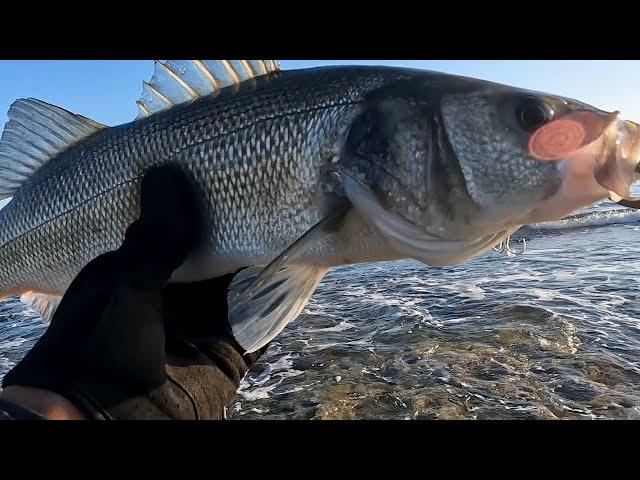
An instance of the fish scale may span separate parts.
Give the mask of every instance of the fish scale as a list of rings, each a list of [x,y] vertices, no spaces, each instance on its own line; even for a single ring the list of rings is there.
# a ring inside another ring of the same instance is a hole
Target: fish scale
[[[175,161],[189,169],[203,189],[212,226],[208,246],[220,255],[242,262],[266,263],[322,217],[322,212],[320,164],[327,161],[333,146],[325,143],[340,135],[336,130],[357,111],[357,103],[369,89],[384,80],[380,74],[350,75],[321,73],[312,78],[317,87],[313,95],[303,89],[310,78],[272,79],[214,97],[207,97],[131,123],[99,132],[52,159],[34,174],[0,213],[0,291],[39,291],[53,293],[63,292],[81,268],[93,258],[120,245],[127,227],[138,215],[138,178],[153,164]]]

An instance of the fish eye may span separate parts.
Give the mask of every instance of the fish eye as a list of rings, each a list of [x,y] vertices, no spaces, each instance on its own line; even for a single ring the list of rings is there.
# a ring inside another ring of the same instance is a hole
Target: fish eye
[[[520,126],[527,131],[532,131],[552,120],[554,115],[554,112],[550,105],[542,100],[533,98],[527,98],[519,103],[516,108],[516,118]]]

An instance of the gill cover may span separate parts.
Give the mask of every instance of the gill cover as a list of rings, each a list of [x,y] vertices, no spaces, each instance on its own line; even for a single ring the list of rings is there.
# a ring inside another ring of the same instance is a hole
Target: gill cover
[[[383,207],[374,192],[366,185],[347,173],[343,173],[342,178],[346,195],[360,214],[368,221],[372,223],[387,239],[394,250],[401,254],[430,265],[439,266],[457,264],[488,250],[499,243],[517,230],[519,226],[503,229],[495,233],[468,241],[443,239],[428,233],[425,229],[414,224],[397,214],[389,211]]]

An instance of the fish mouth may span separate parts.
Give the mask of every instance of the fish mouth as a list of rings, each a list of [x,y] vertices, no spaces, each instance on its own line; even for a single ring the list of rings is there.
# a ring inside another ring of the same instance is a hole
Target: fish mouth
[[[640,137],[640,125],[634,122],[627,121],[625,125],[626,129],[636,135],[636,139],[629,149],[630,162],[634,157],[637,161],[635,166],[633,169],[633,181],[629,184],[631,184],[640,178],[640,153],[637,151],[640,150],[640,142],[637,137]],[[634,197],[630,195],[628,191],[622,191],[627,195],[622,195],[616,191],[610,190],[609,193],[609,199],[616,203],[629,208],[640,209],[640,197]]]
[[[569,121],[581,122],[586,132],[593,131],[584,137],[589,143],[584,142],[579,148],[569,153],[556,163],[561,179],[560,187],[553,195],[539,204],[520,220],[524,223],[535,223],[563,218],[574,210],[599,201],[608,197],[618,201],[625,201],[640,206],[639,198],[630,198],[630,186],[640,178],[640,125],[630,121],[620,119],[618,112],[609,113],[591,112],[574,112],[580,116],[570,117]],[[544,157],[540,161],[548,161]],[[582,115],[592,115],[588,117]]]
[[[620,119],[617,111],[612,113],[583,110],[576,110],[543,126],[534,132],[530,138],[528,148],[530,156],[540,161],[558,161],[565,178],[571,175],[587,176],[592,175],[598,185],[617,198],[628,198],[630,186],[638,177],[638,163],[640,159],[640,126],[633,122]]]
[[[621,200],[639,200],[630,197],[630,186],[640,178],[640,126],[633,122],[615,118],[606,128],[603,134],[601,162],[597,165],[594,175],[598,183],[609,192],[609,197]]]

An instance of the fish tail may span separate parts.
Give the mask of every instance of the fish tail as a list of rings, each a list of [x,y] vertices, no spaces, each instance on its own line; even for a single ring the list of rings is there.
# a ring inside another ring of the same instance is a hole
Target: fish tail
[[[107,127],[90,119],[36,99],[30,98],[14,101],[7,114],[8,119],[0,140],[0,201],[13,198],[42,166],[73,145]],[[18,283],[15,278],[16,269],[10,269],[24,253],[15,251],[7,245],[11,240],[11,223],[16,217],[10,201],[0,210],[0,299],[16,295],[22,295],[21,299],[39,310],[45,317],[49,316],[55,302],[53,296],[31,291]]]

